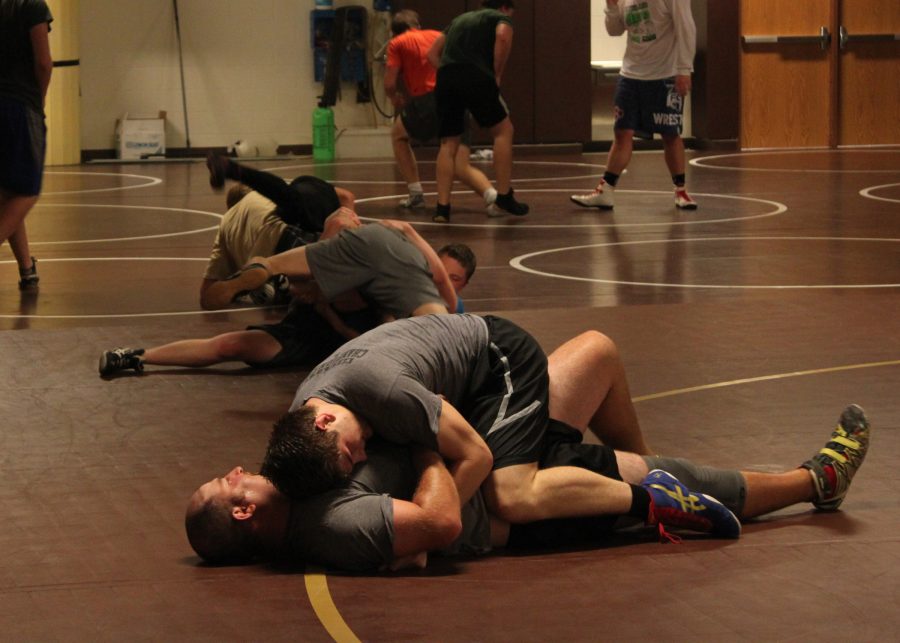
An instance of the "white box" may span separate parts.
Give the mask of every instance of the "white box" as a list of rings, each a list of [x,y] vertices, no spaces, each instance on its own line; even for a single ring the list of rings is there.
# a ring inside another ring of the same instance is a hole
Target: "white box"
[[[151,156],[164,156],[166,151],[165,130],[166,111],[159,111],[156,117],[129,117],[128,113],[124,114],[116,123],[116,146],[119,159],[139,159]]]

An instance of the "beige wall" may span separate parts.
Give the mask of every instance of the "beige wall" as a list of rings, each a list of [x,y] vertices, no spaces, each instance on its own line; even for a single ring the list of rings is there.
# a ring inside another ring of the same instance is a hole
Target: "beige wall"
[[[315,0],[179,0],[179,9],[191,146],[196,147],[227,146],[240,139],[284,145],[311,143],[311,116],[322,86],[314,82],[309,17]],[[81,144],[83,149],[113,149],[115,121],[126,111],[132,115],[150,115],[164,109],[167,113],[167,148],[185,148],[186,143],[173,4],[171,0],[81,0]],[[334,115],[337,127],[372,127],[385,122],[370,105],[357,104],[354,85],[345,84]],[[336,0],[335,6],[355,4],[371,7],[371,3]],[[377,26],[370,13],[370,32]],[[380,78],[373,83],[380,89]]]

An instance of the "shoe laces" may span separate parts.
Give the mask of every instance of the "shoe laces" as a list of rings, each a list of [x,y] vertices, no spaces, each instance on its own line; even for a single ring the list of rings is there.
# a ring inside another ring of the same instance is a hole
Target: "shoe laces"
[[[653,524],[657,527],[660,543],[670,542],[676,544],[680,544],[684,541],[680,536],[671,533],[667,531],[662,521],[656,516],[655,505],[651,498],[650,505],[650,509],[648,519],[648,524]]]

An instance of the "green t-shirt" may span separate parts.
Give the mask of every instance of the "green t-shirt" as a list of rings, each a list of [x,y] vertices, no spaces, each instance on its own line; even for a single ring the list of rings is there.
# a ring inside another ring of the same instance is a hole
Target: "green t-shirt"
[[[472,65],[492,78],[494,77],[494,52],[496,29],[499,23],[504,22],[512,26],[512,21],[510,17],[494,9],[482,9],[462,14],[454,19],[445,31],[445,42],[440,65],[445,66],[455,64],[465,64]]]

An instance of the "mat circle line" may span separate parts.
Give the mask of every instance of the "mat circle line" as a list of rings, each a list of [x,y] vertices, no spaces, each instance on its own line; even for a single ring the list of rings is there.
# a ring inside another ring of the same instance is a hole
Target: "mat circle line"
[[[0,319],[93,319],[116,318],[169,317],[196,315],[223,314],[231,314],[252,311],[264,310],[272,307],[242,307],[215,311],[205,310],[139,313],[115,313],[68,315],[0,314]],[[49,258],[40,260],[41,265],[53,263],[82,262],[145,261],[178,261],[207,262],[208,258],[202,257],[79,257],[77,258]],[[0,264],[14,264],[16,260],[0,260]]]
[[[738,217],[677,221],[634,223],[606,223],[558,224],[533,224],[519,223],[515,224],[531,229],[588,228],[629,228],[670,226],[683,226],[751,220],[776,216],[789,210],[786,205],[775,201],[737,195],[694,193],[693,196],[750,201],[773,206],[775,210],[761,214]],[[407,222],[415,226],[424,226],[474,228],[511,228],[510,224],[458,223],[439,223],[428,221],[415,221],[411,220]],[[581,188],[530,188],[516,191],[517,194],[543,192],[559,192],[570,193],[585,190]],[[356,198],[356,204],[398,199],[402,199],[406,194]],[[664,195],[671,198],[672,193],[668,191],[634,190],[619,189],[616,193],[655,194]],[[567,201],[563,204],[579,212],[583,214],[585,210]],[[511,215],[501,220],[529,221],[527,217],[515,217]],[[451,193],[455,195],[471,194],[471,192],[459,190]],[[362,219],[375,221],[380,219],[373,217],[361,217]],[[436,193],[429,193],[425,196],[436,196]]]
[[[900,198],[893,198],[877,196],[871,193],[874,191],[879,189],[900,186],[900,183],[888,183],[890,184],[885,184],[867,187],[859,191],[860,195],[866,198],[893,203],[900,203]]]
[[[47,171],[44,175],[68,175],[91,176],[106,176],[148,179],[148,183],[141,184],[130,186],[120,186],[109,188],[101,188],[80,190],[58,191],[46,191],[42,192],[42,196],[52,196],[68,194],[81,194],[102,192],[117,191],[149,187],[160,184],[164,181],[160,178],[148,176],[124,173],[84,172],[67,172]]]
[[[760,151],[726,154],[706,156],[690,159],[689,164],[695,167],[717,170],[773,172],[786,173],[824,173],[847,174],[861,173],[865,174],[882,173],[900,173],[900,167],[893,169],[849,170],[811,169],[795,168],[791,169],[712,165],[702,162],[709,160],[731,158],[745,158],[754,156],[820,153],[900,153],[900,149],[833,150],[815,149],[808,150],[782,150]]]
[[[218,225],[193,230],[126,237],[61,241],[29,241],[30,245],[60,245],[115,242],[165,238],[188,235],[217,230]],[[120,204],[90,204],[68,203],[44,203],[38,202],[35,207],[59,207],[125,209],[150,210],[158,210],[172,212],[180,212],[192,214],[199,214],[216,218],[222,220],[223,214],[185,208],[177,208],[158,206],[130,205]]]
[[[555,248],[523,254],[513,258],[509,262],[510,266],[523,272],[548,277],[593,283],[621,285],[678,288],[689,289],[700,288],[750,290],[851,289],[874,288],[900,288],[900,283],[873,284],[769,285],[705,284],[682,284],[662,282],[643,282],[583,277],[547,272],[527,267],[523,264],[528,259],[543,255],[593,248],[617,246],[704,242],[711,241],[781,240],[786,241],[853,241],[898,243],[900,239],[887,238],[799,237],[752,236],[754,237],[703,237],[684,239],[641,240],[621,242],[611,242]]]

